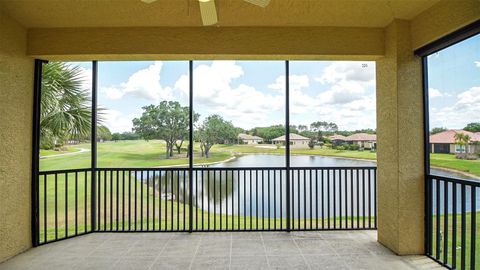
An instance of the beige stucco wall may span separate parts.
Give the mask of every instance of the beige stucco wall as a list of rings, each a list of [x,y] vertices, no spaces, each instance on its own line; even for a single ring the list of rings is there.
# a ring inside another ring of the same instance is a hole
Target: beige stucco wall
[[[480,0],[441,0],[441,1],[417,16],[412,20],[411,27],[412,48],[415,49],[434,41],[441,37],[475,21],[480,19]]]
[[[383,28],[327,27],[222,27],[218,28],[204,27],[146,27],[140,28],[82,28],[30,29],[28,33],[28,54],[39,58],[69,60],[74,59],[120,60],[131,59],[209,59],[276,59],[280,60],[291,59],[363,59],[375,60],[384,54],[383,37]]]
[[[423,129],[423,101],[421,59],[413,55],[411,47],[410,25],[408,21],[396,20],[385,29],[385,57],[377,62],[377,123],[378,209],[378,238],[380,242],[398,254],[422,254],[424,247],[424,156]]]
[[[23,28],[0,11],[0,262],[31,247],[31,149],[33,86],[33,60],[26,56],[27,33]]]

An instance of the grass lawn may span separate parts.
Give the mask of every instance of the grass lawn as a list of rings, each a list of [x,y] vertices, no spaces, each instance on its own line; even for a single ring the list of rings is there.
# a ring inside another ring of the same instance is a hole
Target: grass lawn
[[[469,173],[480,177],[480,159],[476,160],[468,160],[458,159],[452,154],[431,154],[431,165],[439,167],[452,169]]]
[[[50,150],[41,149],[40,152],[40,156],[43,157],[47,156],[63,154],[76,152],[80,151],[80,147],[68,147],[65,149],[60,151]],[[85,148],[90,148],[90,145],[86,145]]]
[[[186,150],[188,143],[185,143],[180,155],[177,154],[168,160],[165,156],[165,145],[163,141],[153,140],[148,142],[141,140],[136,141],[105,142],[97,144],[97,157],[98,167],[112,167],[121,168],[144,167],[175,166],[173,165],[188,165],[188,160]],[[40,160],[40,170],[42,171],[81,168],[86,168],[90,167],[91,155],[90,151],[78,154],[45,158]],[[230,158],[231,154],[228,152],[212,151],[209,158],[200,157],[199,145],[195,145],[194,154],[194,163],[208,163],[221,161]],[[79,144],[74,148],[89,148],[90,144]]]
[[[447,258],[447,263],[452,266],[453,258],[453,249],[455,246],[456,252],[456,265],[458,269],[460,269],[461,263],[461,214],[457,214],[456,219],[457,224],[456,239],[456,243],[453,242],[453,230],[452,226],[454,218],[452,214],[447,215],[448,223],[448,231],[446,234],[444,224],[445,215],[440,215],[440,243],[439,247],[441,252],[437,254],[436,231],[436,214],[432,218],[433,223],[432,238],[432,253],[435,258],[438,254],[439,259],[443,261],[445,252],[444,247],[444,240],[447,235],[448,239],[447,244],[448,249]],[[474,269],[470,266],[471,250],[471,213],[466,213],[466,236],[465,240],[466,248],[466,269]],[[476,256],[475,268],[479,270],[480,264],[480,229],[480,221],[478,218],[480,212],[477,212],[476,217],[476,241],[475,258]]]

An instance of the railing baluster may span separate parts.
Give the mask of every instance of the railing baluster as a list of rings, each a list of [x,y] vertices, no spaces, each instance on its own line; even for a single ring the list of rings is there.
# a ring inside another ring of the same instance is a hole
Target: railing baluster
[[[75,226],[74,231],[75,229],[75,235],[78,235],[78,172],[75,172],[75,192],[74,190],[75,196]]]
[[[137,231],[137,203],[138,193],[137,189],[138,183],[138,179],[137,177],[138,173],[135,169],[134,174],[134,230]]]
[[[147,204],[146,221],[146,229],[148,232],[149,228],[149,215],[150,211],[149,199],[150,195],[149,174],[149,170],[147,170],[146,173],[146,196]],[[142,179],[143,181],[143,177],[142,175]],[[143,220],[142,218],[142,222],[143,224]],[[143,174],[143,169],[142,172]]]
[[[355,181],[354,176],[353,169],[350,169],[350,186],[351,208],[351,221],[350,228],[353,229],[354,227],[354,179]]]
[[[448,226],[448,193],[448,181],[444,181],[444,193],[443,197],[444,203],[443,207],[444,207],[443,215],[444,223],[444,232],[443,245],[444,259],[444,263],[448,264],[448,231],[449,233]]]
[[[332,170],[332,174],[333,190],[333,225],[334,229],[336,229],[336,207],[337,203],[336,198],[336,170]]]
[[[365,173],[367,172],[366,170],[362,170],[363,174],[362,175],[362,209],[363,223],[363,227],[361,228],[365,229],[366,227],[365,211],[366,203],[365,198],[366,194],[365,190],[366,186],[365,182],[366,180]]]
[[[44,242],[46,243],[48,238],[47,237],[48,232],[47,223],[48,212],[47,203],[47,175],[45,174],[43,178],[44,178],[44,229]]]
[[[457,247],[457,195],[457,184],[453,182],[452,183],[452,268],[455,269],[456,267],[457,255],[456,251]]]
[[[281,170],[279,170],[279,192],[280,204],[279,206],[280,210],[279,215],[280,213],[280,229],[281,229],[285,228],[283,226],[283,191],[282,193],[283,187],[283,171]]]
[[[304,185],[303,189],[304,205],[304,230],[307,229],[307,197],[308,197],[306,193],[307,193],[307,187],[306,174],[304,169],[303,172],[303,179]],[[300,174],[300,171],[299,172]]]
[[[339,182],[339,193],[338,191],[339,197],[339,228],[342,229],[342,170],[338,170]]]
[[[179,170],[176,171],[177,177],[177,181],[176,179],[177,187],[177,193],[175,197],[177,204],[177,231],[181,230],[180,229],[180,174]]]
[[[318,171],[316,168],[315,173],[315,207],[316,213],[315,218],[316,216],[315,223],[315,228],[318,229],[319,209],[318,211],[319,204],[318,201],[319,200],[318,187]]]
[[[368,228],[371,229],[372,227],[372,190],[372,182],[370,177],[372,172],[370,171],[372,170],[368,169]]]
[[[321,182],[321,194],[322,198],[321,202],[322,208],[321,212],[322,218],[322,229],[326,228],[325,227],[325,207],[325,195],[324,184],[325,176],[323,168],[321,171],[321,177],[322,175]]]
[[[110,197],[110,231],[113,231],[113,170],[111,170],[110,173],[110,191],[109,189]]]
[[[68,173],[65,173],[65,180],[64,178],[65,186],[65,211],[64,216],[65,214],[65,237],[68,237]]]
[[[222,200],[222,170],[220,170],[219,173],[219,198],[220,216],[220,231],[222,230],[223,226],[223,219],[222,212],[223,214],[222,207],[223,209]]]
[[[186,207],[187,203],[186,200],[187,196],[186,187],[186,170],[183,170],[183,229],[185,232],[186,228]],[[189,196],[193,194],[190,194],[191,190],[189,188]],[[191,204],[191,200],[189,200],[189,205]],[[192,218],[191,214],[190,216],[189,214],[189,218]],[[189,182],[191,181],[189,178]],[[189,230],[191,229],[189,226]]]
[[[116,208],[116,229],[118,232],[119,228],[119,172],[117,169],[116,174]]]
[[[327,169],[327,219],[328,229],[332,228],[331,227],[330,220],[331,220],[330,211],[330,177],[330,169]]]
[[[261,178],[262,190],[261,194],[262,208],[261,206],[262,212],[262,229],[265,229],[264,218],[264,205],[265,207],[264,200],[264,182],[264,169],[260,170],[261,174]]]
[[[467,269],[465,268],[466,262],[466,197],[465,184],[461,184],[461,269]]]
[[[55,175],[54,181],[55,183],[55,198],[54,202],[55,208],[55,239],[58,239],[58,177],[56,173]]]
[[[125,231],[125,172],[126,171],[122,170],[122,231]]]
[[[437,180],[435,185],[436,189],[436,254],[435,256],[438,261],[440,259],[441,245],[441,239],[440,220],[440,189],[441,185],[440,184],[440,180]]]
[[[475,186],[471,186],[471,229],[470,234],[471,232],[470,249],[470,269],[474,270],[476,265],[476,236],[477,238],[476,231],[476,188]]]

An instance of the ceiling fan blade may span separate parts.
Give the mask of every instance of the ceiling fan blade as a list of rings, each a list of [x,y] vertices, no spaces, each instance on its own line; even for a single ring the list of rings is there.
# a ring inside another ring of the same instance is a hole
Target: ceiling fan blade
[[[143,2],[147,4],[150,4],[158,0],[140,0]]]
[[[204,26],[212,25],[216,24],[218,21],[217,13],[215,4],[214,0],[199,0],[200,9],[202,21]]]
[[[251,3],[251,4],[259,6],[265,8],[270,2],[270,0],[243,0],[250,3]]]

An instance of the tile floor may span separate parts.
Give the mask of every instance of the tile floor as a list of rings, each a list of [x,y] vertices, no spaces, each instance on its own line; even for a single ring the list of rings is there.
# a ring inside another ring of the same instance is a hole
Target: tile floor
[[[297,269],[441,269],[439,265],[424,256],[396,256],[376,241],[376,231],[345,231],[341,232],[267,232],[205,233],[95,233],[34,248],[5,262],[0,265],[0,270],[31,269],[46,269],[50,270],[63,269],[113,269],[117,270],[128,269],[140,270],[147,269]]]

